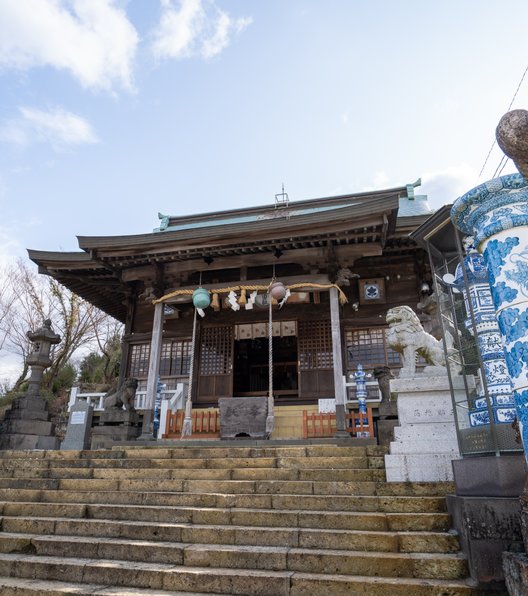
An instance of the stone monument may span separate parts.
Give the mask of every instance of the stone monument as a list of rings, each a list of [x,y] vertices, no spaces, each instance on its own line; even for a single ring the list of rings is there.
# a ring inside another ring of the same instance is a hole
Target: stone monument
[[[98,425],[92,428],[92,432],[91,449],[100,449],[109,447],[119,442],[136,440],[140,433],[141,427],[141,421],[140,416],[133,406],[138,383],[137,379],[130,378],[126,380],[121,388],[116,391],[105,396],[104,401],[104,410],[100,415]]]
[[[40,394],[44,370],[50,366],[52,362],[50,355],[52,346],[58,344],[62,338],[53,332],[51,320],[47,319],[40,328],[33,332],[29,331],[26,336],[33,344],[33,349],[26,360],[31,367],[31,371],[26,394],[14,400],[10,409],[6,411],[4,419],[0,424],[0,449],[13,449],[17,450],[30,449],[59,449],[59,441],[54,435],[54,426],[51,422],[47,402]]]
[[[71,408],[65,438],[61,445],[61,450],[82,450],[90,448],[90,437],[93,414],[93,406],[89,404],[84,400],[78,400]]]
[[[396,393],[399,425],[394,427],[394,440],[390,444],[390,454],[385,456],[387,481],[392,482],[448,481],[453,480],[452,461],[460,457],[457,441],[451,394],[444,352],[440,341],[424,331],[417,316],[410,307],[402,306],[388,310],[387,321],[389,325],[388,344],[402,355],[403,365],[398,378],[390,381],[391,393]],[[416,358],[419,353],[429,364],[421,374],[416,371]],[[454,391],[466,393],[462,378],[453,377]]]
[[[266,430],[266,421],[268,408],[267,397],[261,396],[255,397],[245,397],[219,398],[220,422],[220,438],[225,439],[242,438],[263,439],[267,438],[268,434]]]

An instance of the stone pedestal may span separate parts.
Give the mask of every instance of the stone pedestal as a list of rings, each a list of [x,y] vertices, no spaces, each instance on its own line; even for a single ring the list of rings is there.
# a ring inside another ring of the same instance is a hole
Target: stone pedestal
[[[521,507],[519,500],[526,474],[523,454],[513,455],[469,457],[453,462],[456,494],[447,496],[448,509],[453,521],[453,527],[457,530],[462,548],[468,559],[468,566],[471,577],[482,588],[500,587],[504,579],[502,556],[505,550],[518,552],[523,550],[520,513]]]
[[[382,401],[379,406],[378,411],[379,417],[377,423],[377,427],[378,445],[389,447],[390,443],[394,440],[394,428],[399,424],[398,420],[397,403],[395,399],[390,401]]]
[[[61,445],[61,450],[80,450],[89,449],[90,445],[90,435],[92,423],[93,411],[93,407],[85,401],[78,401],[71,407],[67,429],[65,438]]]
[[[245,398],[219,398],[220,422],[220,439],[237,438],[248,438],[263,439],[267,438],[266,425],[267,409],[268,411],[267,397],[249,397]]]
[[[394,441],[390,443],[390,454],[385,456],[387,481],[394,482],[453,481],[452,460],[460,458],[457,440],[449,382],[447,376],[433,376],[417,375],[412,378],[396,379],[391,381],[391,392],[397,394],[399,425],[394,428]],[[462,378],[454,377],[455,392],[466,394]]]
[[[27,395],[14,400],[10,409],[6,411],[4,419],[0,424],[0,449],[12,449],[16,450],[35,449],[59,449],[59,441],[54,435],[54,426],[51,422],[47,402],[41,397]]]
[[[101,413],[99,420],[98,426],[93,427],[92,432],[91,449],[101,449],[110,447],[120,442],[136,440],[139,435],[141,428],[140,416],[136,411],[112,409]]]

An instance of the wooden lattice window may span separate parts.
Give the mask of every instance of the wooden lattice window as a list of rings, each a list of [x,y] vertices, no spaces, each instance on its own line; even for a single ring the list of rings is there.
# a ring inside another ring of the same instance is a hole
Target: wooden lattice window
[[[332,369],[333,365],[332,343],[330,322],[327,320],[316,320],[314,321],[299,321],[299,336],[298,340],[299,352],[299,365],[301,370],[309,370]]]
[[[191,343],[190,339],[184,339],[182,340],[174,340],[163,343],[161,351],[159,376],[187,376],[190,370],[191,352]]]
[[[207,327],[202,330],[201,343],[200,366],[200,375],[217,375],[230,374],[232,370],[233,327],[229,326],[222,327]]]
[[[143,344],[134,344],[130,346],[129,357],[128,376],[136,378],[139,377],[146,377],[148,373],[150,350],[150,344],[145,343]]]
[[[401,362],[400,355],[389,347],[386,340],[387,328],[383,327],[348,330],[345,331],[348,369],[355,369],[360,362],[365,369],[371,369],[377,366],[388,366],[392,368],[401,366]]]

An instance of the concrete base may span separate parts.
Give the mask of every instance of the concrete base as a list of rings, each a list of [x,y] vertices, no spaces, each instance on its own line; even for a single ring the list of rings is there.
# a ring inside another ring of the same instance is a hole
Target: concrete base
[[[509,596],[526,596],[528,593],[528,556],[525,554],[506,552],[503,555],[503,563],[507,587]]]
[[[95,426],[92,430],[91,449],[102,449],[126,442],[135,440],[139,436],[141,428],[141,423],[139,414],[135,411],[115,410],[110,410],[101,413],[99,420],[99,426]]]
[[[453,481],[453,474],[451,461],[460,457],[457,442],[451,394],[447,376],[423,376],[417,375],[413,378],[408,378],[391,380],[391,393],[397,393],[397,401],[399,425],[394,428],[394,440],[390,444],[390,454],[385,456],[387,482]],[[455,391],[465,391],[462,379],[454,378]]]
[[[448,510],[453,520],[453,526],[458,532],[462,549],[468,558],[468,566],[471,577],[482,586],[504,581],[504,573],[502,565],[502,556],[504,551],[523,552],[524,550],[520,525],[520,504],[518,498],[507,497],[503,498],[495,497],[463,497],[451,494],[447,498]]]
[[[498,457],[490,456],[466,458],[453,462],[454,475],[457,495],[447,496],[448,509],[453,519],[453,525],[459,535],[461,546],[468,559],[468,566],[472,579],[482,587],[492,588],[501,585],[505,578],[505,572],[503,566],[503,551],[515,553],[524,552],[521,527],[521,507],[519,496],[522,490],[526,474],[523,454],[513,454]],[[527,591],[509,593],[528,594]]]
[[[54,435],[54,426],[50,421],[47,402],[39,396],[23,396],[13,401],[10,409],[6,411],[4,419],[0,424],[0,449],[24,450],[29,449],[59,449],[59,440]]]
[[[453,469],[457,496],[513,497],[518,500],[523,490],[527,472],[523,453],[498,456],[468,457],[461,460],[453,461]]]

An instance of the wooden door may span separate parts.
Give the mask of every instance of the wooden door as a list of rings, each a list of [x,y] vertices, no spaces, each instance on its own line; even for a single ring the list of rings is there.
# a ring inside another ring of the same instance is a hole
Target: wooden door
[[[196,403],[216,405],[219,397],[232,397],[233,371],[233,345],[234,339],[233,326],[228,326],[206,327],[201,330],[198,370],[198,386]]]
[[[329,398],[334,398],[333,362],[331,328],[329,320],[309,320],[298,322],[299,379],[300,399]]]

